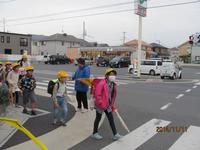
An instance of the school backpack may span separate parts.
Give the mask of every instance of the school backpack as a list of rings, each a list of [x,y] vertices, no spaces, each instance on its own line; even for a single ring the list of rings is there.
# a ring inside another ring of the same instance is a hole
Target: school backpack
[[[59,83],[58,79],[52,79],[54,80],[50,80],[48,84],[47,92],[52,95],[53,95],[54,86],[57,84],[58,84],[58,90],[59,88]]]
[[[95,78],[92,83],[91,88],[91,95],[93,95],[94,97],[95,93],[95,92],[97,88],[96,89],[97,86],[100,82],[101,81],[105,79],[105,77],[97,77],[99,78]]]

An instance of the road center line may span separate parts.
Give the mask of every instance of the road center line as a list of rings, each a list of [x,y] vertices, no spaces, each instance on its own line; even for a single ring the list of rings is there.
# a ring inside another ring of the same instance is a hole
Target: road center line
[[[173,104],[171,103],[169,103],[165,105],[160,108],[160,110],[165,110],[171,105]]]
[[[185,91],[187,93],[192,91],[193,90],[189,89]]]
[[[180,94],[175,98],[178,99],[179,99],[184,96],[184,94]]]

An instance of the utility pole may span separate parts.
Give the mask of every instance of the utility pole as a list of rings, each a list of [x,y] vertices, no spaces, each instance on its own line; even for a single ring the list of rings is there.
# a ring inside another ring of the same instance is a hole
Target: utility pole
[[[4,17],[3,19],[3,30],[5,33],[6,29],[6,22]]]
[[[123,46],[125,44],[126,38],[126,32],[123,32]]]
[[[87,33],[85,27],[85,20],[83,23],[83,40],[85,40],[85,38],[87,35]]]
[[[139,24],[138,39],[138,64],[137,77],[140,78],[141,74],[141,69],[140,71],[141,66],[140,68],[141,62],[141,58],[142,44],[142,16],[139,15]]]

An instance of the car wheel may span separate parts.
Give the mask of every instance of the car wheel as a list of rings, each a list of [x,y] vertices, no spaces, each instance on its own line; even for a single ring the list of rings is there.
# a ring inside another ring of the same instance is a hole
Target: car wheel
[[[164,79],[164,76],[161,76],[161,79]]]
[[[182,74],[180,74],[179,79],[182,79]]]
[[[177,79],[176,78],[176,74],[174,72],[174,75],[170,78],[173,80]]]
[[[97,67],[99,67],[99,64],[97,64]]]
[[[155,71],[154,70],[150,70],[149,74],[153,76],[155,76]]]
[[[133,74],[133,68],[132,68],[130,69],[129,70],[129,74]]]

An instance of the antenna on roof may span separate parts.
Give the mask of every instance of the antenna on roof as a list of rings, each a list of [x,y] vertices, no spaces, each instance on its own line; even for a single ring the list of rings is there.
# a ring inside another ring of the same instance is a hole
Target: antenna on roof
[[[64,34],[64,27],[62,25],[62,28],[61,33]]]

